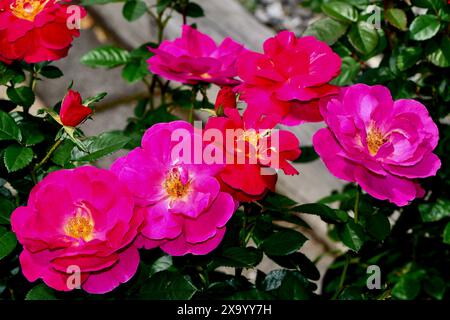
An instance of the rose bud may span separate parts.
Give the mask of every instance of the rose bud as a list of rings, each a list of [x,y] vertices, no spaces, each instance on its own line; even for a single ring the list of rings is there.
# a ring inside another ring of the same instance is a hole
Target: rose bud
[[[219,91],[216,99],[215,108],[217,115],[222,116],[224,112],[223,113],[224,109],[230,108],[234,109],[237,108],[236,94],[234,93],[233,88],[228,86],[224,86]]]
[[[76,127],[85,120],[88,116],[92,114],[92,109],[82,104],[82,100],[81,96],[77,91],[69,90],[63,101],[61,106],[60,115],[61,123],[65,126]]]

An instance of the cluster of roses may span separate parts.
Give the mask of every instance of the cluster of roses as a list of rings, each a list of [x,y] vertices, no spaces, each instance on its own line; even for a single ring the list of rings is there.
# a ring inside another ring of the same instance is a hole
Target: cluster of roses
[[[173,132],[181,130],[192,142],[199,133],[190,123],[179,121],[155,125],[146,132],[140,146],[115,162],[109,171],[88,166],[70,170],[61,170],[50,174],[32,189],[27,206],[16,209],[11,218],[13,229],[24,249],[20,256],[23,273],[30,282],[41,278],[48,286],[67,292],[68,269],[75,266],[79,269],[81,287],[89,293],[102,293],[110,291],[133,276],[139,264],[138,248],[160,248],[171,255],[206,254],[216,248],[224,237],[225,226],[241,202],[256,201],[275,188],[277,175],[264,175],[261,169],[266,165],[258,146],[265,145],[281,159],[272,168],[291,175],[299,172],[288,162],[300,156],[299,140],[289,131],[280,131],[277,145],[270,145],[270,134],[277,124],[296,125],[306,122],[326,121],[327,127],[318,131],[314,137],[314,146],[331,173],[342,179],[360,184],[366,192],[379,199],[386,199],[402,207],[424,193],[416,179],[435,175],[440,165],[439,159],[432,153],[438,142],[438,132],[425,107],[414,100],[393,100],[388,89],[380,86],[355,85],[347,88],[339,88],[329,83],[340,73],[341,59],[325,44],[312,37],[296,38],[292,32],[282,32],[264,42],[264,53],[251,52],[228,37],[218,46],[211,38],[188,26],[183,26],[181,38],[164,42],[156,49],[151,49],[155,55],[148,61],[151,73],[186,84],[212,83],[222,87],[216,103],[217,117],[210,117],[205,129],[239,130],[240,135],[233,137],[256,150],[258,162],[251,163],[206,164],[174,155],[173,150],[178,142],[173,140]],[[17,0],[0,10],[0,33],[21,34],[5,22],[22,20],[28,32],[38,32],[53,17],[58,17],[54,2],[30,0]],[[91,112],[82,105],[80,96],[70,91],[62,105],[61,122],[65,125],[76,126]],[[8,36],[8,50],[0,48],[2,60],[27,59],[27,52],[17,56],[9,55],[15,43],[15,36]],[[238,97],[248,105],[242,115],[235,106]],[[229,151],[225,145],[215,145],[223,154],[240,152],[238,148]],[[33,20],[27,19],[24,12],[33,12]],[[22,24],[16,24],[14,28],[21,29]]]

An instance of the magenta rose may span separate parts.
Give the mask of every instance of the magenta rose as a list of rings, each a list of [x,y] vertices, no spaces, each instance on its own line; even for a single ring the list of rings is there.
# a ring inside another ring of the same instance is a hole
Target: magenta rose
[[[128,281],[136,272],[139,262],[139,254],[137,248],[132,245],[142,223],[142,216],[135,212],[133,199],[127,188],[119,182],[116,176],[109,171],[86,166],[71,170],[63,170],[51,173],[32,189],[27,206],[17,208],[11,216],[12,228],[24,249],[19,257],[24,276],[30,281],[35,281],[40,278],[50,287],[62,291],[69,291],[73,289],[71,280],[74,271],[79,271],[81,288],[89,293],[100,294],[111,291],[120,284]]]
[[[347,181],[356,182],[370,195],[381,200],[387,200],[399,206],[404,206],[416,198],[424,195],[424,191],[418,183],[418,179],[434,176],[441,165],[439,158],[433,153],[439,138],[438,128],[431,118],[425,106],[414,100],[398,100],[394,102],[388,89],[382,86],[370,86],[359,84],[341,90],[339,95],[322,104],[321,110],[328,127],[317,132],[314,137],[314,147],[332,174],[339,178]]]
[[[111,170],[118,176],[122,183],[126,183],[133,194],[139,211],[144,215],[144,225],[138,240],[137,245],[150,249],[158,246],[167,253],[174,256],[184,255],[190,253],[198,255],[207,254],[218,246],[225,233],[225,225],[231,217],[236,209],[236,205],[231,195],[220,191],[220,184],[215,177],[222,166],[218,165],[194,164],[194,152],[202,153],[202,144],[194,149],[194,129],[189,123],[182,121],[169,122],[155,125],[146,132],[142,140],[142,147],[134,149],[126,156],[119,159],[112,165]],[[180,158],[174,148],[179,144],[179,140],[175,139],[173,133],[183,139],[187,139],[190,156],[186,155]]]
[[[237,43],[230,38],[226,38],[219,46],[210,37],[187,25],[183,25],[182,36],[174,41],[163,41],[157,49],[150,49],[155,55],[148,60],[149,68],[152,73],[159,75],[167,79],[177,81],[186,84],[197,84],[201,82],[213,83],[219,85],[235,85],[240,82],[234,78],[237,76],[236,63],[237,57],[246,50],[242,45]]]
[[[319,99],[337,93],[338,88],[328,83],[340,73],[341,59],[327,44],[309,36],[297,38],[293,32],[283,31],[276,36],[265,41],[264,46],[264,53],[248,52],[241,54],[237,63],[239,76],[244,83],[237,88],[241,95],[241,99],[245,101],[250,108],[267,115],[279,115],[285,125],[295,125],[305,122],[323,121],[319,109]]]

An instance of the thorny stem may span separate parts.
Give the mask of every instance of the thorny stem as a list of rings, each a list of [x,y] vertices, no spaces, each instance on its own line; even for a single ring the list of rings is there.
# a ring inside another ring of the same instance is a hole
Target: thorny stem
[[[43,165],[45,165],[52,155],[61,144],[63,141],[62,139],[58,139],[50,149],[47,153],[45,157],[34,167],[33,172],[34,175]]]

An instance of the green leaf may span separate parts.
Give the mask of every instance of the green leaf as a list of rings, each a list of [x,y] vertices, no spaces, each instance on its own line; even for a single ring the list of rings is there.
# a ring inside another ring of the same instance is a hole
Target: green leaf
[[[202,17],[204,16],[204,12],[201,6],[193,2],[189,2],[185,10],[186,10],[186,15],[189,17],[197,18]]]
[[[342,225],[337,225],[339,237],[344,244],[352,250],[356,252],[360,250],[363,245],[365,241],[365,236],[364,231],[360,224],[356,224],[353,220],[349,220],[346,224]]]
[[[77,149],[74,149],[72,153],[72,160],[82,162],[92,162],[109,155],[123,148],[131,139],[119,133],[108,132],[104,133],[97,137],[91,137],[82,142],[86,146],[87,153]]]
[[[435,44],[437,43],[432,43],[431,47],[430,48],[430,52],[427,57],[428,60],[435,65],[439,67],[445,68],[450,67],[450,37],[446,36],[444,36],[440,43],[440,45]]]
[[[342,63],[341,72],[339,76],[332,81],[332,84],[339,86],[344,86],[349,85],[354,83],[355,79],[359,73],[361,69],[361,68],[360,64],[351,57],[345,57],[343,58],[342,59]]]
[[[150,74],[148,67],[145,61],[134,61],[132,62],[127,64],[124,68],[122,72],[122,77],[127,81],[130,83],[133,83],[137,81],[141,80],[146,76]]]
[[[311,293],[305,286],[305,282],[302,278],[302,276],[297,273],[293,272],[287,272],[278,291],[278,298],[282,300],[307,300],[311,299]]]
[[[361,21],[354,25],[353,25],[348,34],[348,38],[352,46],[358,51],[363,54],[369,54],[377,47],[379,39],[378,33],[372,25],[364,21]]]
[[[223,250],[214,260],[214,264],[222,266],[232,267],[237,268],[249,268],[253,267],[257,265],[262,261],[263,255],[261,251],[255,248],[230,247]]]
[[[280,266],[284,268],[290,269],[294,269],[299,271],[306,277],[312,280],[320,280],[320,273],[314,263],[309,260],[302,252],[296,252],[292,254],[285,256],[270,256],[268,257]]]
[[[0,198],[0,224],[7,225],[11,224],[10,223],[10,218],[11,214],[14,210],[16,207],[13,202],[5,198]]]
[[[319,40],[326,42],[328,45],[332,45],[337,42],[337,40],[345,34],[349,25],[347,24],[333,19],[328,17],[323,19],[319,20],[312,24],[305,30],[304,35],[310,35],[315,37]]]
[[[395,27],[400,30],[405,31],[407,30],[407,18],[406,13],[401,9],[395,8],[391,8],[386,11],[386,18],[389,23]]]
[[[7,90],[7,94],[11,101],[18,105],[23,107],[28,108],[32,106],[35,100],[35,96],[34,93],[31,88],[24,86],[20,87],[9,87]]]
[[[8,113],[17,107],[17,105],[11,101],[7,100],[0,99],[0,110],[5,112]]]
[[[167,271],[163,271],[155,274],[146,281],[143,284],[140,291],[139,298],[151,300],[190,300],[197,290],[195,286],[185,277],[179,273]]]
[[[420,47],[408,47],[410,48],[405,48],[401,50],[397,57],[396,64],[397,68],[401,71],[404,71],[410,68],[416,64],[421,57],[422,52],[422,48]]]
[[[261,247],[266,254],[272,256],[279,256],[288,255],[293,253],[299,250],[308,239],[302,234],[296,231],[292,230],[285,230],[274,233],[262,242]]]
[[[443,242],[447,244],[450,244],[450,221],[446,226],[444,230],[443,237]]]
[[[23,123],[21,129],[23,137],[23,143],[27,146],[33,146],[42,142],[46,139],[44,135],[36,125],[26,123],[25,126]]]
[[[158,14],[162,13],[165,9],[169,7],[169,6],[172,2],[172,0],[158,0],[157,3],[157,12]]]
[[[52,156],[51,160],[56,164],[62,167],[64,167],[70,163],[72,150],[74,149],[75,145],[71,140],[67,139],[63,141],[63,142],[55,151]]]
[[[378,213],[368,217],[366,223],[366,229],[368,233],[376,239],[381,241],[382,240],[383,240],[389,235],[390,231],[390,224],[389,220],[384,214]]]
[[[55,295],[55,291],[44,284],[39,284],[30,290],[27,294],[25,298],[25,300],[42,300],[40,301],[47,300],[58,300]]]
[[[296,212],[316,215],[320,216],[325,222],[334,223],[339,223],[346,222],[349,218],[347,213],[341,210],[333,209],[324,204],[314,203],[309,204],[304,204],[294,207],[292,210]]]
[[[416,298],[419,294],[421,289],[421,276],[417,276],[417,272],[412,272],[402,276],[392,289],[392,295],[398,299],[405,300],[412,300]]]
[[[164,255],[156,260],[152,265],[150,269],[149,276],[151,276],[159,272],[165,271],[172,267],[173,263],[172,257],[168,255]]]
[[[114,68],[126,64],[129,60],[129,52],[123,49],[111,46],[104,46],[92,50],[83,56],[80,61],[81,63],[90,67],[97,68],[95,67]]]
[[[440,28],[440,23],[437,17],[433,15],[420,15],[415,18],[411,24],[409,28],[411,39],[418,41],[422,41],[430,39],[435,36],[438,32]]]
[[[59,78],[63,76],[63,73],[58,67],[54,66],[44,66],[39,72],[41,75],[45,77],[50,79],[54,79]]]
[[[90,97],[86,99],[83,101],[83,105],[87,106],[91,106],[91,105],[99,102],[103,100],[107,95],[107,93],[106,92],[102,92],[92,97]]]
[[[440,277],[435,275],[433,276],[424,278],[424,289],[429,295],[438,300],[442,300],[444,296],[446,289],[446,284],[444,280]]]
[[[412,4],[415,6],[423,8],[427,8],[436,10],[444,7],[444,0],[411,0]]]
[[[129,21],[134,21],[138,19],[144,15],[146,13],[147,9],[147,5],[144,1],[140,0],[130,0],[132,1],[127,1],[124,6],[122,12],[124,17]]]
[[[10,115],[3,111],[0,111],[0,141],[5,140],[15,140],[20,141],[22,137],[21,134],[20,130],[18,126],[14,120]]]
[[[434,222],[450,216],[450,200],[441,198],[438,198],[435,203],[423,204],[419,205],[419,211],[421,215],[423,222]]]
[[[340,21],[349,23],[357,21],[359,15],[357,10],[351,5],[347,3],[340,1],[333,1],[322,4],[322,11],[327,15],[335,19]]]
[[[4,157],[4,162],[8,172],[14,172],[24,168],[30,164],[33,158],[34,154],[32,149],[18,145],[11,145],[5,150]]]
[[[17,244],[17,242],[16,238],[14,234],[3,227],[0,227],[0,260],[1,260],[9,255],[15,248]]]

